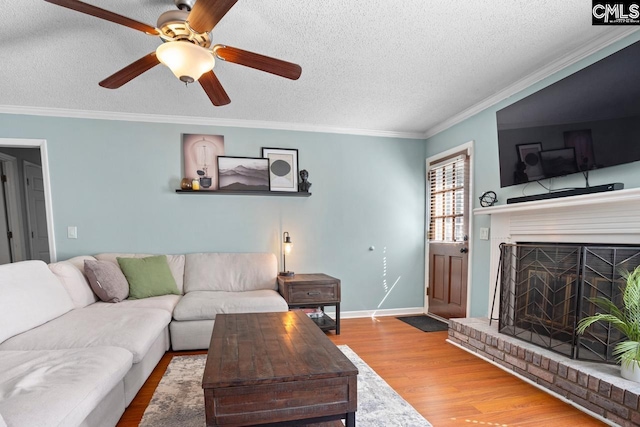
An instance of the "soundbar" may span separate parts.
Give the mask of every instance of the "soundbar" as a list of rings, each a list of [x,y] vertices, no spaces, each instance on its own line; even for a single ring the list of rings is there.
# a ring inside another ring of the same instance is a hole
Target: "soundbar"
[[[599,185],[597,186],[561,191],[545,193],[534,195],[511,198],[507,199],[507,204],[519,203],[524,202],[549,199],[580,195],[619,190],[624,188],[624,183],[613,183],[611,184]]]

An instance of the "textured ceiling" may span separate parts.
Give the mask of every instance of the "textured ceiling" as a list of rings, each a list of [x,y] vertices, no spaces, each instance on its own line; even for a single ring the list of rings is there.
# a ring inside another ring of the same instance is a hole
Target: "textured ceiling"
[[[230,63],[217,62],[215,71],[232,101],[225,107],[213,107],[199,85],[182,85],[165,66],[158,66],[116,90],[102,89],[97,83],[126,65],[155,50],[161,39],[39,0],[22,1],[2,1],[0,9],[4,22],[0,30],[0,106],[59,109],[77,111],[127,113],[208,119],[219,122],[292,128],[344,129],[366,133],[385,133],[416,137],[425,133],[548,65],[618,31],[620,27],[591,26],[590,4],[582,0],[524,0],[459,1],[441,0],[360,0],[356,1],[334,0],[239,0],[213,31],[213,41],[301,64],[303,71],[299,81],[292,81]],[[172,0],[86,0],[92,4],[155,26],[157,18],[164,11],[176,9]]]

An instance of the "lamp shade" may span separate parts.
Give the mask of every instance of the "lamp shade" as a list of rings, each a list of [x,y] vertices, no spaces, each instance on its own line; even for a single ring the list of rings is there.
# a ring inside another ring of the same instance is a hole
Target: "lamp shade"
[[[186,83],[191,83],[197,80],[206,72],[212,70],[215,64],[214,58],[211,52],[204,48],[187,41],[173,41],[171,42],[166,42],[159,46],[156,51],[157,58],[172,71],[177,78]]]
[[[284,232],[283,235],[283,250],[285,254],[290,254],[293,244],[290,237],[288,232]]]

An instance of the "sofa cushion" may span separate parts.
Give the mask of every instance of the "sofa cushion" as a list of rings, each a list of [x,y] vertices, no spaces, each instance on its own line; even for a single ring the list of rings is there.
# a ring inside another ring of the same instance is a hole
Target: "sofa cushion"
[[[94,308],[89,306],[84,308],[74,310],[45,324],[13,337],[0,344],[0,351],[9,350],[45,350],[107,346],[121,347],[130,351],[133,355],[133,362],[138,363],[146,354],[150,347],[171,320],[171,315],[165,310],[145,308],[128,308],[124,307],[117,309],[102,306]]]
[[[84,260],[95,260],[95,258],[87,256],[79,256],[65,261],[49,264],[49,268],[61,282],[69,294],[74,304],[75,308],[82,308],[99,300],[90,287],[88,280],[84,272]]]
[[[180,293],[183,293],[184,273],[185,255],[166,255],[168,264],[177,286]],[[113,262],[114,264],[118,264],[117,259],[118,257],[125,258],[143,258],[153,256],[152,254],[143,254],[121,253],[104,253],[96,255],[96,259]]]
[[[0,410],[9,426],[78,426],[96,408],[110,391],[121,382],[132,365],[132,354],[124,349],[112,347],[102,347],[87,349],[73,349],[46,351],[0,351],[0,364],[3,368],[0,372]]]
[[[217,314],[249,313],[272,312],[281,312],[288,311],[288,305],[281,295],[272,290],[257,290],[255,291],[238,292],[210,291],[195,291],[186,293],[177,305],[174,311],[174,319],[180,321],[203,320],[214,320]]]
[[[0,413],[0,427],[7,427],[6,423],[5,423],[4,419]]]
[[[43,261],[24,261],[0,266],[0,342],[23,332],[31,329],[66,313],[74,308],[73,301],[62,284]]]
[[[122,258],[118,257],[117,260],[129,284],[129,299],[138,299],[170,294],[180,294],[174,279],[169,268],[165,254],[164,255],[141,258]]]
[[[129,295],[129,284],[123,273],[118,266],[106,261],[96,261],[86,260],[84,266],[85,273],[94,292],[101,300],[106,302],[115,303],[125,300]]]
[[[112,307],[116,309],[125,307],[130,308],[153,308],[165,310],[170,314],[172,314],[175,307],[182,297],[181,295],[175,295],[172,294],[166,295],[141,299],[128,299],[116,304],[108,303],[100,301],[90,306],[91,308],[100,307]]]
[[[199,253],[197,254],[187,254],[185,258],[185,292],[200,291],[248,291],[266,289],[277,290],[277,260],[274,254],[268,253]]]

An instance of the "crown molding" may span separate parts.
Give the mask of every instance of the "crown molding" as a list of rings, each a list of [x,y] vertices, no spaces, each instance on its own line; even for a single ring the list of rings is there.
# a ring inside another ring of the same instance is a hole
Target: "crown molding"
[[[634,33],[639,30],[638,28],[615,28],[610,32],[598,37],[571,53],[530,74],[524,78],[505,88],[495,94],[476,104],[456,115],[432,127],[421,136],[426,139],[431,137],[457,124],[510,97],[573,64]]]
[[[0,105],[0,113],[11,114],[69,118],[106,120],[212,126],[323,133],[407,139],[427,139],[526,89],[536,83],[587,57],[612,44],[638,31],[636,28],[615,28],[610,32],[586,44],[581,48],[551,63],[489,97],[423,132],[401,132],[316,125],[301,123],[278,122],[181,116],[81,110],[28,106]]]
[[[245,120],[162,115],[99,111],[79,110],[26,106],[0,105],[0,113],[11,114],[71,118],[109,120],[170,124],[217,126],[241,128],[248,128],[274,130],[340,134],[391,138],[414,139],[424,139],[423,132],[402,132],[362,129],[293,123]]]

